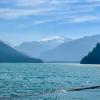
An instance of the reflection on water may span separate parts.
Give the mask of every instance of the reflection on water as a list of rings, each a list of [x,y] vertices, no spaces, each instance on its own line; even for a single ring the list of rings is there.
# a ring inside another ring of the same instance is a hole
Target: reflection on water
[[[8,63],[10,64],[0,64],[0,100],[90,100],[88,99],[95,100],[100,100],[100,88],[88,89],[84,89],[84,88],[89,87],[95,86],[99,86],[100,84],[100,67],[95,65],[88,65],[70,64],[27,64],[25,63],[21,64],[15,63],[17,64],[12,64]],[[83,88],[83,91],[70,91],[68,90],[76,89],[78,88]]]

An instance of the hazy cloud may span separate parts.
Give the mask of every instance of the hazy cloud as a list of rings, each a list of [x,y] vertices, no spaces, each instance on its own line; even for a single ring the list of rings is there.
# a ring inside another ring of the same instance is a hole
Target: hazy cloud
[[[98,21],[100,16],[99,15],[97,16],[72,16],[71,20],[70,21],[71,23],[75,23],[86,22]]]
[[[72,20],[71,22],[83,22],[98,20],[99,18],[98,19],[99,12],[97,12],[96,11],[97,6],[98,7],[100,7],[100,0],[83,0],[85,1],[79,0],[0,0],[0,5],[4,5],[0,7],[0,18],[5,19],[10,19],[10,20],[18,18],[21,19],[19,18],[34,16],[44,16],[44,19],[40,20],[41,19],[37,19],[34,23],[35,24],[39,24],[51,22],[56,20],[52,20],[52,18],[57,18],[58,21],[63,19],[63,21],[69,20],[69,23],[71,19]],[[90,17],[88,14],[89,12],[91,15]],[[45,16],[47,16],[48,14],[48,18],[45,18]],[[95,15],[95,12],[97,13]],[[71,16],[73,17],[70,17]]]

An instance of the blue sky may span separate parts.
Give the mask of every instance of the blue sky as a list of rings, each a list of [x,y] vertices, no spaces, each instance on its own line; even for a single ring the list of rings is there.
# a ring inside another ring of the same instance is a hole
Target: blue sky
[[[83,36],[90,35],[99,34],[100,26],[100,0],[0,0],[0,39],[6,41],[8,41],[14,44],[18,44],[24,41],[29,41],[40,40],[44,38],[49,38],[57,36],[63,36],[71,38],[78,38]]]

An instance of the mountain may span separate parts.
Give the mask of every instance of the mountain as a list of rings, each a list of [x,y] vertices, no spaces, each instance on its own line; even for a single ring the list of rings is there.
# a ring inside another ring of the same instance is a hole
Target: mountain
[[[98,43],[94,49],[93,48],[92,52],[89,52],[88,55],[83,58],[80,63],[83,64],[100,64],[100,43]]]
[[[17,62],[15,63],[19,62],[19,63],[23,62],[27,62],[38,63],[42,62],[42,60],[29,57],[17,51],[13,48],[4,43],[0,41],[0,62]]]
[[[49,50],[53,49],[59,45],[65,42],[66,40],[66,42],[71,41],[71,39],[62,37],[55,37],[51,39],[45,39],[41,41],[35,41],[29,42],[25,42],[20,45],[16,46],[15,49],[30,56],[30,57],[34,57],[39,58],[41,53],[45,52]]]
[[[43,60],[49,62],[47,61],[54,62],[80,62],[81,59],[86,55],[87,55],[90,50],[93,49],[93,48],[97,43],[98,42],[100,41],[100,35],[95,35],[93,36],[87,36],[79,39],[73,40],[69,42],[66,42],[53,49],[48,51],[41,54],[41,57]]]
[[[0,40],[0,42],[2,42],[7,45],[11,47],[13,47],[15,46],[11,43],[7,41]]]

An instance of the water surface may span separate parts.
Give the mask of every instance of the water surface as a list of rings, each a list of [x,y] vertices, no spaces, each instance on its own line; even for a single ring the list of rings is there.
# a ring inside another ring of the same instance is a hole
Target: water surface
[[[67,63],[61,64],[56,64],[58,63],[52,64],[29,64],[23,63],[21,64],[17,63],[9,64],[11,63],[2,64],[4,63],[0,64],[0,100],[91,100],[100,100],[100,88],[94,89],[88,89],[80,91],[67,91],[71,89],[72,89],[88,87],[100,85],[100,66],[96,65],[89,65],[71,64],[65,64]]]

